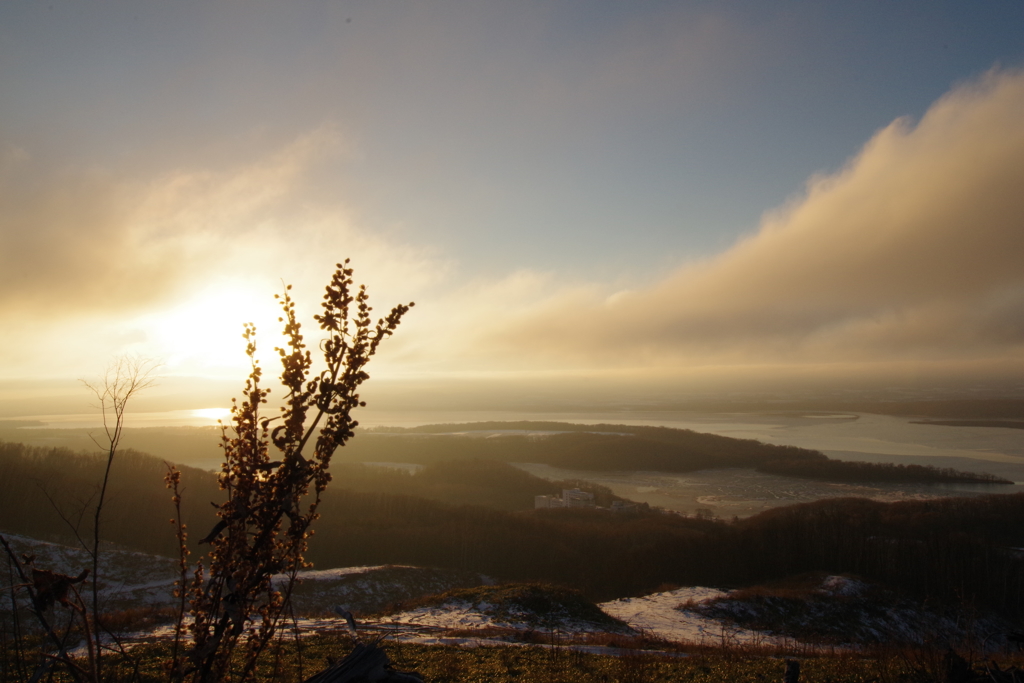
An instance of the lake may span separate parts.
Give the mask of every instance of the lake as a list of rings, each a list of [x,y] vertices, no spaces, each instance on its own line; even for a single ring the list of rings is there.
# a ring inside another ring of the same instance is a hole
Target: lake
[[[367,409],[358,414],[363,427],[386,426],[409,427],[426,424],[534,420],[595,424],[599,423],[672,427],[819,450],[836,459],[928,465],[991,473],[1017,482],[1024,482],[1024,430],[987,427],[955,427],[912,423],[910,418],[862,413],[822,414],[780,413],[700,413],[665,411],[534,413],[499,411],[455,412],[429,411],[390,412]],[[522,468],[546,479],[585,479],[607,486],[623,497],[691,514],[698,508],[708,508],[720,517],[747,516],[769,508],[837,496],[859,496],[882,500],[901,500],[1024,490],[1021,486],[951,485],[846,485],[794,479],[743,470],[710,470],[685,474],[650,472],[598,473],[557,469],[545,465],[521,464]],[[129,415],[128,427],[215,425],[209,412],[199,416],[196,410]],[[94,426],[95,416],[34,416],[51,427]]]

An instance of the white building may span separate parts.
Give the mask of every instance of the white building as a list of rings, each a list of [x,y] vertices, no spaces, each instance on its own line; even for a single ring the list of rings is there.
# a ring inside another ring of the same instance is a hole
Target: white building
[[[578,487],[570,490],[563,490],[561,497],[550,495],[541,495],[535,496],[535,509],[557,508],[594,507],[594,496],[592,493],[581,491]]]
[[[595,507],[594,496],[592,493],[582,491],[578,488],[567,490],[563,490],[562,495],[562,499],[565,507]]]
[[[550,495],[539,495],[535,497],[535,509],[558,508],[566,507],[561,497]]]

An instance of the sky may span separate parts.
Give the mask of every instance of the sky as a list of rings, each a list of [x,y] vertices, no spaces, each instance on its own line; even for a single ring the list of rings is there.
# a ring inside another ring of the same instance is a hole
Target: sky
[[[367,283],[377,313],[412,300],[416,306],[373,364],[367,393],[385,403],[420,408],[450,402],[661,400],[751,392],[899,390],[1020,394],[1024,385],[1024,2],[897,2],[480,2],[298,0],[291,3],[227,0],[164,3],[10,0],[0,10],[0,417],[75,411],[88,400],[77,380],[96,377],[117,355],[132,354],[160,362],[160,385],[149,405],[163,409],[222,407],[246,374],[242,324],[256,322],[268,373],[278,339],[274,295],[288,282],[308,324],[336,262],[350,257],[357,281]]]

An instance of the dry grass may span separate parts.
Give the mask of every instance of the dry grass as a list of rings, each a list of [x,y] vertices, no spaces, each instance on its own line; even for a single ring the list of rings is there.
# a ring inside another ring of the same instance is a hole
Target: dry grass
[[[144,606],[140,607],[103,612],[99,618],[100,625],[106,630],[113,633],[126,633],[147,630],[159,625],[174,622],[177,618],[177,609],[171,606]]]
[[[574,683],[722,683],[761,683],[781,680],[786,657],[800,658],[802,683],[946,683],[950,677],[944,650],[938,649],[880,649],[866,653],[810,651],[782,651],[748,647],[740,648],[693,647],[682,653],[657,654],[637,648],[622,656],[595,655],[566,647],[524,647],[492,646],[465,648],[384,642],[385,649],[396,669],[419,672],[430,683],[513,682]],[[343,636],[317,636],[303,642],[302,666],[300,668],[293,641],[278,641],[258,676],[258,680],[296,683],[326,667],[329,661],[345,656],[352,648],[351,640]],[[110,657],[110,683],[147,683],[167,680],[162,665],[167,656],[167,645],[143,645],[132,651],[132,659]],[[0,667],[0,683],[24,683],[15,669]],[[1001,669],[1024,665],[1024,658],[1018,655],[996,658]],[[628,641],[609,640],[599,644],[617,647]],[[977,673],[982,673],[983,662],[969,661]],[[68,679],[59,673],[53,679],[59,683]],[[636,640],[633,644],[651,644]]]

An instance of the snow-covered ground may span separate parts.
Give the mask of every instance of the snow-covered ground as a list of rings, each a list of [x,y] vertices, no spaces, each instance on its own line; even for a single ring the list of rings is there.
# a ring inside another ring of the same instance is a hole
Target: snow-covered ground
[[[690,587],[601,603],[597,608],[623,623],[601,622],[605,617],[578,596],[581,605],[566,607],[565,603],[526,601],[521,604],[549,604],[542,613],[532,612],[507,596],[499,607],[488,602],[490,579],[479,574],[405,566],[364,566],[301,572],[293,596],[298,614],[313,615],[282,625],[308,635],[326,632],[348,632],[345,620],[331,614],[335,604],[356,612],[361,629],[406,641],[470,645],[533,639],[525,634],[542,632],[574,639],[597,633],[642,634],[673,642],[710,645],[755,645],[786,646],[809,640],[852,646],[896,640],[910,643],[940,636],[948,641],[997,638],[1013,629],[997,619],[977,615],[966,627],[956,619],[957,613],[929,610],[877,587],[849,577],[823,576],[795,597],[793,592],[777,594],[768,589],[728,592],[706,587]],[[107,547],[101,555],[101,588],[107,606],[119,608],[171,604],[176,560]],[[33,556],[37,567],[75,575],[92,564],[86,550],[4,533],[16,552]],[[169,626],[128,636],[128,640],[149,640],[173,637],[173,628]],[[446,593],[445,597],[424,604],[421,598]],[[406,601],[420,606],[401,608]]]
[[[500,621],[486,613],[488,605],[473,605],[463,602],[454,602],[436,607],[424,607],[388,616],[383,621],[396,624],[426,626],[439,629],[479,629],[495,627],[500,628],[516,628],[518,624],[508,621]]]
[[[815,586],[806,586],[801,590],[774,591],[769,589],[737,591],[695,604],[695,611],[706,618],[741,625],[768,627],[773,635],[801,641],[811,641],[849,647],[886,643],[903,643],[924,644],[930,642],[973,644],[985,643],[989,647],[1001,647],[1007,634],[1015,629],[1012,625],[992,615],[973,614],[969,617],[963,611],[936,603],[924,607],[919,603],[887,589],[847,576],[826,576]]]
[[[603,603],[598,606],[608,614],[625,622],[636,631],[674,642],[728,645],[745,644],[784,644],[784,640],[764,632],[734,628],[725,621],[706,617],[691,609],[680,609],[680,605],[697,604],[728,595],[719,589],[703,587],[688,587],[635,598],[625,598]]]
[[[144,553],[103,546],[100,553],[99,571],[101,596],[108,607],[122,607],[165,604],[171,602],[174,582],[177,577],[177,560]],[[83,548],[52,543],[14,534],[1,533],[18,556],[26,555],[34,558],[34,566],[40,569],[46,569],[69,575],[76,576],[84,569],[92,569],[91,555]]]
[[[297,577],[302,581],[321,581],[334,580],[358,574],[363,574],[384,568],[388,566],[397,567],[404,567],[404,565],[373,565],[371,566],[364,566],[326,569],[318,570],[305,570],[298,572]],[[278,574],[273,577],[274,583],[280,583],[286,581],[288,577],[283,574]]]
[[[386,607],[426,595],[441,593],[454,588],[494,583],[489,577],[474,573],[396,565],[378,565],[301,571],[298,580],[293,592],[293,603],[300,614],[330,614],[334,605],[344,605],[349,609],[363,613],[381,610]],[[101,550],[99,569],[100,591],[106,609],[169,605],[173,603],[174,584],[178,577],[178,564],[176,559],[105,546]],[[33,558],[35,567],[73,576],[92,566],[91,556],[84,548],[58,544],[0,531],[20,559],[24,554]],[[279,587],[287,578],[279,574],[273,578]],[[6,581],[0,581],[0,589],[6,588]]]
[[[705,617],[691,610],[676,609],[682,604],[690,601],[699,602],[727,595],[722,591],[713,588],[691,587],[634,598],[626,598],[599,604],[599,608],[607,614],[626,623],[633,632],[647,634],[670,641],[698,643],[767,643],[772,637],[765,633],[732,628],[722,621]],[[391,615],[380,620],[380,623],[411,625],[450,630],[493,629],[535,629],[525,614],[522,619],[500,619],[493,614],[492,606],[485,603],[475,605],[465,602],[450,602],[439,606],[424,607]],[[581,634],[609,631],[607,627],[571,619],[561,619],[542,630],[567,634]]]
[[[495,614],[494,606],[487,603],[471,604],[467,602],[455,601],[440,606],[424,607],[391,615],[375,621],[382,624],[392,624],[418,626],[448,630],[499,629],[526,631],[540,630],[568,634],[580,634],[610,631],[609,627],[603,627],[583,620],[522,613],[519,618],[513,615],[502,618]],[[546,617],[544,626],[538,628],[537,616]]]

